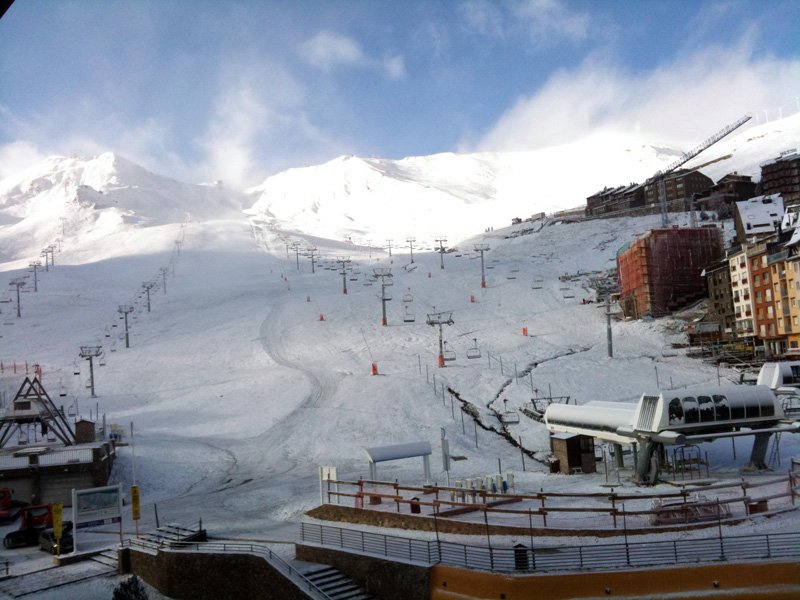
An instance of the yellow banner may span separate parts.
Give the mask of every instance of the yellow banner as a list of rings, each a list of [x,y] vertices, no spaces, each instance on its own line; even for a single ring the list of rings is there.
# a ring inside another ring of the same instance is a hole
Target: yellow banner
[[[53,503],[51,507],[53,526],[53,532],[55,540],[60,540],[63,533],[63,503]]]
[[[139,487],[133,484],[131,487],[132,515],[132,519],[136,521],[140,519],[140,498]]]

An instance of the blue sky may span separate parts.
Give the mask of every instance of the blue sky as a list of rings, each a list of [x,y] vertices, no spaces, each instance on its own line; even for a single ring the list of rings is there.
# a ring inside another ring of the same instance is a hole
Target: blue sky
[[[320,163],[344,154],[398,158],[444,152],[525,150],[569,142],[603,131],[635,132],[654,142],[693,146],[747,111],[769,120],[800,109],[800,0],[706,1],[522,0],[509,2],[424,0],[233,1],[213,0],[17,0],[0,21],[0,178],[50,154],[92,154],[112,150],[156,172],[195,182],[221,179],[234,185],[252,185],[283,169]]]

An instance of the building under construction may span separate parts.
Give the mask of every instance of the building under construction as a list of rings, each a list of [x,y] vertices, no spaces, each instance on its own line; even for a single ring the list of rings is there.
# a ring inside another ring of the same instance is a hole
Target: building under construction
[[[625,317],[638,318],[647,315],[655,317],[664,316],[694,301],[706,296],[706,282],[702,274],[704,268],[720,260],[724,256],[722,232],[715,227],[695,228],[669,228],[653,229],[618,251],[617,260],[620,285],[620,304]]]

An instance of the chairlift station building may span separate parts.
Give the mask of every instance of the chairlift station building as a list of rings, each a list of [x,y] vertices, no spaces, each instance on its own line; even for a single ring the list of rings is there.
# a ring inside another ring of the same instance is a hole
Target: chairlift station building
[[[78,420],[71,424],[61,410],[55,407],[38,379],[26,379],[9,405],[0,409],[0,487],[10,489],[15,499],[35,504],[59,502],[71,506],[72,490],[106,485],[114,462],[115,448],[113,442],[95,439],[95,423],[87,420]]]

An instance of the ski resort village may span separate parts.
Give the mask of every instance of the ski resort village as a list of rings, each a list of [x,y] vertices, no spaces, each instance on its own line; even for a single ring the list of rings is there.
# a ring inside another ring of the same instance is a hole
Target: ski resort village
[[[494,202],[491,190],[526,189],[547,156],[438,155],[393,161],[344,157],[320,166],[285,171],[245,194],[228,189],[223,182],[198,187],[155,175],[119,156],[55,157],[2,182],[2,384],[0,484],[4,546],[0,570],[2,597],[101,598],[134,573],[154,598],[361,598],[796,597],[800,590],[798,513],[800,382],[800,154],[800,114],[738,131],[745,117],[668,162],[651,147],[609,154],[607,162],[634,161],[642,184],[603,183],[568,210],[524,214],[527,200]],[[493,216],[500,207],[510,212],[504,223]]]
[[[0,6],[0,600],[533,600],[800,599],[800,3],[795,0],[699,0],[626,2],[573,0],[358,1],[17,0]]]

